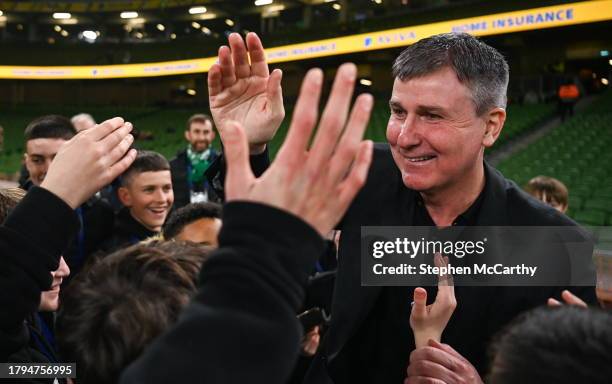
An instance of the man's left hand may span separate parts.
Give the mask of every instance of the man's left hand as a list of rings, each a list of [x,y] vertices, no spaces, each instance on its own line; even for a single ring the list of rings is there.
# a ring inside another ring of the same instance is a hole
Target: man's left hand
[[[474,366],[466,359],[451,347],[449,345],[439,343],[433,340],[429,340],[428,346],[416,349],[411,353],[409,365],[407,369],[407,377],[403,384],[422,384],[426,383],[431,384],[482,384],[483,382]]]

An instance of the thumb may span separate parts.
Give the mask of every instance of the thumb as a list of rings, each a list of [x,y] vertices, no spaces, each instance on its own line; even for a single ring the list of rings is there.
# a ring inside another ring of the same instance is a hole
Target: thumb
[[[427,291],[421,287],[417,287],[414,291],[413,296],[413,305],[411,315],[415,315],[421,317],[425,317],[426,313]]]
[[[246,196],[254,178],[249,162],[249,150],[247,138],[243,128],[238,122],[230,121],[222,132],[220,132],[223,141],[227,168],[225,182],[225,192],[227,201],[243,198]]]
[[[283,103],[281,82],[282,78],[282,71],[279,69],[274,69],[270,75],[266,88],[267,96],[271,106],[271,109],[275,112],[281,112],[284,116],[284,110]]]

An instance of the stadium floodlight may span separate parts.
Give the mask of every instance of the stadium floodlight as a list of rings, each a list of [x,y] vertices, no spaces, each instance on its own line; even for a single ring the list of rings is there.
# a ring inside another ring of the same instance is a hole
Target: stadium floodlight
[[[62,20],[69,19],[71,18],[71,14],[66,12],[57,12],[52,14],[53,19]]]
[[[138,13],[136,12],[131,11],[127,11],[125,12],[121,12],[120,17],[123,19],[133,19],[138,17]]]
[[[261,6],[268,5],[273,3],[273,0],[255,0],[254,4],[257,6]]]
[[[64,30],[62,30],[60,34],[64,37],[67,37],[69,35],[68,31]]]
[[[59,32],[57,33],[61,32],[62,29],[61,26],[57,25],[54,26],[54,31]]]
[[[210,35],[212,33],[210,29],[206,27],[202,27],[201,30],[201,31],[207,35]]]
[[[95,31],[89,30],[85,30],[87,31],[83,31],[82,34],[83,38],[87,40],[94,41],[97,39],[98,35]]]
[[[608,79],[607,78],[603,78],[602,77],[601,82],[603,85],[608,85],[609,83]]]
[[[611,60],[610,58],[609,63],[612,67],[612,59]]]
[[[380,5],[381,3],[382,5],[382,0],[373,0],[374,2],[375,3]]]
[[[359,80],[359,83],[362,85],[366,86],[370,86],[372,85],[372,81],[368,79],[363,78]]]
[[[3,14],[3,11],[0,10],[0,16],[4,15]]]
[[[164,25],[160,23],[161,24],[157,24],[156,27],[159,31],[163,31],[165,30],[165,26]]]
[[[191,23],[191,26],[195,29],[200,29],[201,27],[201,26],[197,21],[196,23],[195,21]]]
[[[226,26],[227,25],[231,27],[233,27],[235,24],[233,20],[229,19],[225,19]]]
[[[175,33],[171,33],[170,35],[170,39],[174,40],[175,38],[176,40],[177,35]]]
[[[202,14],[207,12],[207,8],[203,6],[194,6],[196,7],[191,7],[188,12],[193,15],[196,14]]]
[[[197,90],[192,89],[188,89],[187,88],[186,93],[191,96],[195,96],[197,92],[195,91]]]
[[[332,8],[338,11],[342,8],[340,4],[336,3],[335,2],[332,6]]]

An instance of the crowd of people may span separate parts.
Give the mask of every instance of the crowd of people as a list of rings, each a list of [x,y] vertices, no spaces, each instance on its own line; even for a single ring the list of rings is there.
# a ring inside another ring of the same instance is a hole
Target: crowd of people
[[[516,383],[605,383],[611,380],[612,315],[596,307],[595,276],[588,286],[455,286],[452,275],[441,275],[432,287],[361,286],[361,226],[564,226],[579,238],[587,234],[564,213],[568,205],[568,190],[557,180],[538,176],[523,190],[484,161],[484,152],[503,134],[509,67],[500,52],[468,34],[444,34],[425,38],[405,49],[392,65],[393,82],[386,144],[362,140],[374,102],[370,94],[353,95],[358,69],[351,63],[339,67],[321,116],[318,109],[324,81],[321,69],[311,69],[304,78],[286,139],[272,163],[267,147],[285,117],[280,70],[270,72],[259,36],[231,34],[207,76],[211,116],[196,113],[185,126],[186,148],[170,160],[155,152],[134,149],[133,125],[119,117],[98,124],[84,113],[70,119],[55,115],[38,117],[25,128],[25,167],[20,189],[0,190],[0,306],[0,361],[12,363],[76,363],[76,378],[27,379],[32,382],[85,383],[247,382],[264,383]],[[433,264],[446,267],[453,256],[435,254]],[[216,129],[222,139],[223,151],[212,149]],[[580,256],[590,264],[592,247]],[[519,252],[532,250],[535,244],[521,244]]]

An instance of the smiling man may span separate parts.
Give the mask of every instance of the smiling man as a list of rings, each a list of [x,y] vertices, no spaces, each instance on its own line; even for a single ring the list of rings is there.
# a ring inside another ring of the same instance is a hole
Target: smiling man
[[[211,201],[218,201],[217,196],[207,180],[204,173],[209,166],[218,156],[217,151],[211,146],[215,136],[212,120],[209,115],[201,114],[195,114],[188,119],[185,132],[185,138],[189,143],[186,149],[179,152],[175,158],[170,161],[172,176],[172,180],[175,191],[175,207],[179,208],[191,203]]]
[[[452,345],[452,352],[429,346],[416,349],[409,323],[414,287],[361,286],[361,226],[576,226],[575,222],[527,195],[515,184],[484,161],[484,151],[493,145],[501,133],[506,117],[506,95],[509,78],[508,64],[500,52],[470,35],[452,33],[432,36],[421,40],[405,49],[393,64],[394,85],[389,102],[391,112],[387,128],[387,143],[375,143],[372,162],[366,183],[342,219],[337,271],[330,325],[306,378],[305,383],[402,383],[408,375],[406,383],[441,382],[481,383],[478,373],[486,370],[486,349],[491,337],[521,312],[546,303],[548,297],[559,296],[564,287],[456,287],[457,308],[442,336],[442,342]],[[280,123],[269,109],[255,110],[256,99],[271,109],[281,92],[278,76],[268,72],[263,49],[257,36],[251,33],[246,38],[246,45],[238,34],[229,35],[229,46],[219,49],[219,62],[208,73],[210,105],[219,131],[223,133],[225,121],[232,120],[244,121],[251,148],[271,139]],[[585,286],[574,289],[586,301],[595,302],[594,286]],[[356,82],[357,70],[351,69],[341,83],[347,88]],[[342,105],[331,103],[323,113],[341,115]],[[436,297],[435,288],[428,287],[428,297]],[[592,254],[585,251],[584,258],[588,262]],[[252,151],[253,158],[262,151]]]
[[[130,167],[120,176],[121,183],[117,192],[119,200],[125,206],[117,214],[115,220],[114,233],[105,243],[102,247],[103,252],[110,252],[139,242],[153,236],[159,234],[169,212],[172,207],[174,199],[169,163],[161,154],[150,151],[140,151]]]

